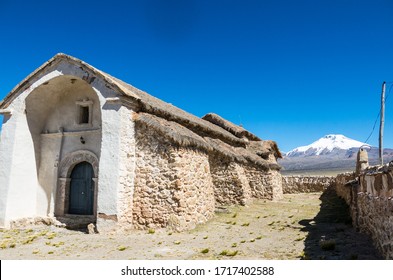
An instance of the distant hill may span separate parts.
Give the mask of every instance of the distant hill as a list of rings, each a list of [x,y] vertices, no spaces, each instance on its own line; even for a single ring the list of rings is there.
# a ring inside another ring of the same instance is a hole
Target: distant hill
[[[288,152],[279,160],[279,164],[283,166],[283,173],[301,173],[301,171],[332,171],[330,170],[347,171],[354,170],[356,165],[356,159],[359,148],[363,146],[368,152],[370,165],[378,164],[378,148],[366,144],[339,134],[330,134],[321,138],[309,145],[296,148]],[[393,149],[386,148],[388,149],[384,149],[384,163],[393,160]]]

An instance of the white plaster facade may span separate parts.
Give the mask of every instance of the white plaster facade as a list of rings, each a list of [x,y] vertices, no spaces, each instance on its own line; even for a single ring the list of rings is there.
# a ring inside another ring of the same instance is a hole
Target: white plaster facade
[[[28,217],[64,215],[64,205],[55,205],[63,202],[57,201],[59,189],[70,178],[64,177],[64,172],[69,173],[78,161],[86,161],[86,156],[72,156],[89,154],[96,159],[95,180],[100,191],[95,193],[95,214],[103,213],[105,217],[118,215],[118,207],[120,167],[120,148],[122,144],[121,118],[125,115],[118,112],[124,110],[130,110],[113,101],[118,95],[117,91],[101,78],[89,79],[93,76],[98,77],[89,68],[73,60],[66,59],[66,56],[59,55],[39,69],[18,86],[9,94],[10,100],[9,105],[6,98],[1,106],[8,105],[3,111],[4,116],[0,144],[0,226],[7,227],[11,221]],[[84,101],[91,104],[89,123],[79,125],[79,103]],[[64,170],[58,170],[64,167],[64,161],[70,158],[75,161]],[[99,217],[96,224],[100,224]]]

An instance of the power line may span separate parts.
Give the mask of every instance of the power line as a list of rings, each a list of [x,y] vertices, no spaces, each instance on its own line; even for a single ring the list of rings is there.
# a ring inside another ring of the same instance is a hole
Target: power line
[[[380,116],[381,110],[380,110],[376,118],[372,129],[368,137],[367,138],[364,142],[364,143],[368,143],[368,141],[372,135],[374,131],[378,120]]]

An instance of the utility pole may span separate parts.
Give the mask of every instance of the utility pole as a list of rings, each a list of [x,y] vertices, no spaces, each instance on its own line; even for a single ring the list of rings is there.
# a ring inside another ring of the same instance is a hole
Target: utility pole
[[[381,109],[380,122],[379,141],[379,154],[380,164],[383,165],[383,139],[384,123],[385,105],[385,96],[386,82],[383,82],[382,86],[381,101]]]

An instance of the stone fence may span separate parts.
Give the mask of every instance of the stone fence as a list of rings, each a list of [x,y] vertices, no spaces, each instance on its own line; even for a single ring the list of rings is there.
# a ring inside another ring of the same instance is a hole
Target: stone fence
[[[354,172],[347,172],[349,173],[344,173],[337,175],[336,180],[336,192],[338,196],[344,199],[349,206],[351,206],[351,201],[353,200],[351,191],[350,184],[349,182],[353,182],[356,178],[356,176]]]
[[[356,229],[366,233],[371,236],[376,247],[386,259],[393,259],[393,162],[388,165],[369,167],[362,171],[358,177],[354,172],[340,174],[336,177],[314,176],[282,176],[282,185],[284,194],[293,193],[321,192],[329,188],[335,188],[337,195],[345,200],[349,206],[353,225]]]
[[[283,193],[302,193],[317,192],[321,192],[334,185],[335,181],[335,177],[323,176],[282,176],[282,183]]]
[[[356,177],[354,173],[341,174],[336,177],[336,193],[345,200],[350,207],[353,224],[355,228],[370,235],[372,238],[376,247],[386,259],[393,259],[393,168],[393,164],[382,166],[370,167],[360,173],[360,177]]]

